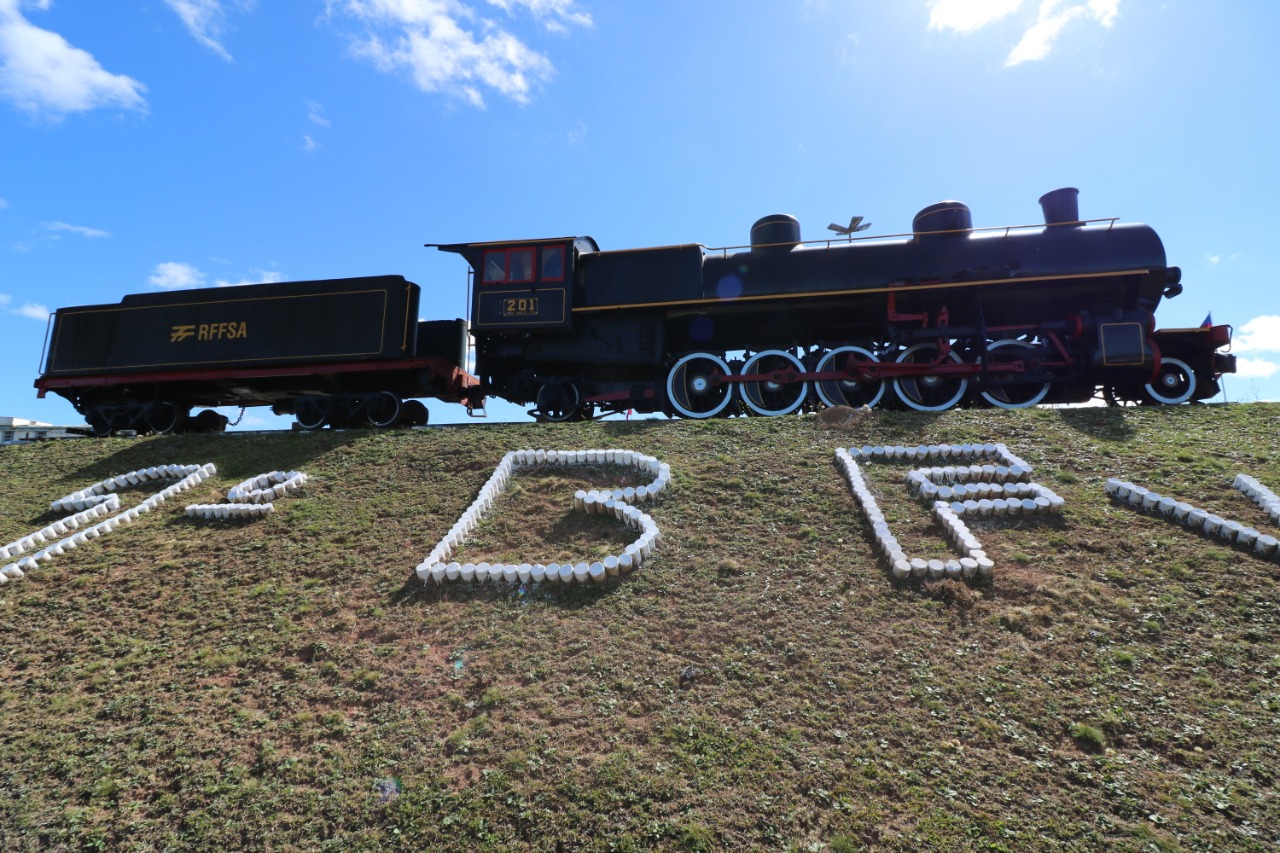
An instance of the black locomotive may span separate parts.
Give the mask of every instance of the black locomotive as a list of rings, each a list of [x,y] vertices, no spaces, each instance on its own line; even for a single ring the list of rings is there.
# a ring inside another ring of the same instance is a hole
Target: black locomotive
[[[1234,371],[1234,357],[1217,352],[1230,343],[1230,326],[1156,331],[1154,312],[1160,300],[1181,293],[1180,269],[1168,266],[1159,236],[1146,225],[1078,219],[1077,190],[1068,187],[1042,196],[1043,225],[973,229],[968,207],[953,200],[929,206],[914,218],[912,234],[862,239],[856,219],[838,238],[802,243],[797,220],[781,214],[756,221],[749,246],[710,250],[698,244],[606,252],[586,237],[433,246],[466,257],[475,278],[471,320],[482,392],[532,406],[539,419],[558,421],[629,409],[698,418],[744,413],[779,416],[811,405],[896,406],[935,412],[966,403],[1012,408],[1044,403],[1083,402],[1101,393],[1110,401],[1172,404],[1214,397],[1221,373]]]
[[[967,206],[948,200],[919,211],[910,234],[866,238],[856,218],[833,238],[803,243],[794,217],[768,216],[753,224],[750,246],[710,249],[699,244],[603,252],[590,237],[428,245],[464,256],[472,270],[471,321],[418,322],[419,288],[398,275],[126,296],[119,304],[59,309],[54,319],[45,370],[35,386],[67,396],[99,435],[118,430],[222,429],[226,420],[208,409],[190,418],[192,407],[270,405],[308,430],[328,425],[391,426],[426,422],[421,396],[478,407],[488,395],[529,406],[539,420],[564,421],[629,410],[701,418],[734,414],[779,415],[817,406],[894,406],[933,412],[964,404],[1012,408],[1104,398],[1110,403],[1183,403],[1217,396],[1219,376],[1235,369],[1229,325],[1157,330],[1154,313],[1160,301],[1181,293],[1180,269],[1167,265],[1160,237],[1147,225],[1079,219],[1076,189],[1066,188],[1042,196],[1043,224],[974,229]],[[473,336],[476,377],[465,371]]]

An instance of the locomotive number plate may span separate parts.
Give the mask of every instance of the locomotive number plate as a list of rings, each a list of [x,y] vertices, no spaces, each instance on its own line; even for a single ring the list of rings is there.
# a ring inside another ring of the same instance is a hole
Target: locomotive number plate
[[[500,313],[505,317],[516,317],[537,316],[539,312],[538,305],[539,301],[538,297],[521,297],[517,298],[502,298]]]

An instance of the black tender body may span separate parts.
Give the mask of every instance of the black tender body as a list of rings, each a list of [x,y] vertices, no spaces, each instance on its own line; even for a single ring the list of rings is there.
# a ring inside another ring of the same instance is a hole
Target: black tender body
[[[296,413],[304,427],[354,423],[384,426],[425,420],[425,408],[403,403],[406,398],[430,396],[453,401],[466,399],[475,381],[463,372],[469,340],[465,321],[419,322],[420,287],[398,275],[280,283],[128,295],[116,304],[61,308],[54,315],[44,373],[36,383],[42,396],[50,390],[70,399],[99,434],[121,429],[152,431],[221,429],[226,420],[212,411],[187,419],[191,407],[271,405],[278,413]]]

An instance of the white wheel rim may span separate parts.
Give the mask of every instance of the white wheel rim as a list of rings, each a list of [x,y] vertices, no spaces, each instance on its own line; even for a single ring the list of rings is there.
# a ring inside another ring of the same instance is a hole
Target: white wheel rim
[[[793,412],[803,404],[808,392],[808,382],[798,382],[793,385],[797,392],[794,398],[789,398],[781,407],[771,408],[760,393],[762,387],[772,391],[779,390],[787,386],[767,381],[743,382],[742,397],[748,408],[760,415],[769,416],[780,416]],[[742,370],[743,376],[757,372],[755,368],[760,361],[769,357],[783,358],[798,373],[804,373],[804,366],[793,354],[780,350],[766,350],[756,354],[746,362]]]
[[[676,385],[684,385],[685,369],[689,363],[699,360],[705,360],[727,377],[731,372],[726,362],[718,356],[708,353],[693,353],[682,358],[672,367],[668,375],[666,385],[667,397],[674,409],[683,416],[696,419],[703,419],[713,417],[721,413],[733,399],[733,385],[727,386],[723,399],[712,408],[706,411],[699,411],[682,405],[675,391]],[[711,388],[709,377],[695,376],[690,384],[690,390],[701,393]],[[685,396],[683,387],[681,396]]]
[[[1041,402],[1050,390],[1050,383],[1044,383],[1037,394],[1027,401],[1013,403],[999,399],[990,392],[985,390],[981,391],[981,396],[990,404],[997,407],[1007,409],[1017,409],[1031,407]],[[1014,347],[1034,350],[1033,346],[1025,342],[1012,339],[1005,339],[996,342],[987,347],[988,352],[998,349]],[[977,363],[981,364],[980,357]]]
[[[1189,400],[1195,392],[1196,386],[1196,380],[1195,373],[1186,362],[1175,358],[1162,358],[1160,373],[1157,377],[1157,382],[1146,384],[1145,388],[1148,394],[1157,402],[1168,405],[1174,405],[1183,403]],[[1175,374],[1166,374],[1163,369],[1167,366],[1176,366],[1182,370],[1182,378],[1186,379],[1187,386],[1184,392],[1175,396],[1167,396],[1158,390],[1160,381]]]
[[[548,390],[548,386],[544,384],[539,389],[537,405],[544,419],[549,422],[567,422],[573,419],[581,405],[581,397],[575,383],[565,383],[564,387],[571,393],[572,405],[560,410],[560,414],[554,417],[548,416],[543,407],[543,391]]]
[[[389,400],[394,403],[391,417],[376,420],[371,416],[367,416],[368,423],[375,428],[387,428],[395,424],[401,414],[402,405],[400,399],[394,394],[390,392],[379,392],[375,398],[378,402]],[[370,405],[375,405],[374,401],[370,400]]]
[[[843,380],[827,380],[815,382],[815,389],[820,400],[828,407],[850,404],[840,390]],[[844,346],[831,351],[824,355],[817,367],[817,373],[825,372],[831,369],[837,356],[844,354],[855,354],[872,362],[880,361],[871,351],[855,346]],[[885,380],[877,380],[872,382],[876,390],[873,396],[861,405],[874,408],[882,398],[885,390]],[[858,388],[873,387],[867,383],[857,382]]]
[[[960,379],[957,390],[953,396],[941,404],[930,405],[913,400],[903,386],[904,377],[894,378],[894,387],[896,395],[907,406],[918,411],[943,411],[950,408],[960,401],[968,387],[968,379]],[[895,360],[899,363],[907,363],[915,353],[927,350],[936,353],[938,347],[928,343],[921,343],[908,348]],[[948,360],[958,364],[963,362],[958,354],[953,350],[948,355]],[[926,375],[914,380],[920,382],[937,381],[937,377],[931,377]],[[907,381],[914,381],[908,376]]]

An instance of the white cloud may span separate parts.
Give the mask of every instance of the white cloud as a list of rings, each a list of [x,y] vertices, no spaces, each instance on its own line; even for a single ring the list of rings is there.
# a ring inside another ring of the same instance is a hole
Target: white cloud
[[[505,10],[510,16],[517,9],[523,7],[533,14],[546,29],[556,32],[567,32],[569,26],[593,27],[593,21],[590,15],[576,8],[576,0],[488,0],[489,4]]]
[[[154,272],[149,278],[149,284],[164,289],[173,289],[196,288],[205,286],[205,275],[192,265],[179,262],[164,262],[156,265]]]
[[[90,53],[69,44],[61,35],[35,26],[19,11],[22,5],[44,10],[49,7],[49,0],[38,0],[24,4],[19,0],[0,0],[0,97],[27,112],[57,118],[69,113],[107,107],[144,111],[147,103],[141,94],[147,90],[143,84],[129,77],[107,72]]]
[[[276,271],[250,270],[251,277],[235,281],[217,278],[210,286],[206,274],[191,264],[179,262],[158,263],[149,279],[149,284],[164,289],[183,289],[200,288],[208,286],[221,288],[263,283],[272,283],[284,281],[286,276]]]
[[[110,236],[109,232],[103,230],[82,226],[73,225],[59,221],[41,224],[47,231],[73,233],[86,238],[104,238]]]
[[[278,272],[270,271],[252,270],[251,272],[254,277],[235,282],[224,280],[217,280],[214,285],[219,288],[226,287],[230,287],[264,283],[277,283],[285,280],[284,275]]]
[[[317,150],[320,146],[309,134],[303,134],[303,150],[306,152],[312,152]]]
[[[1119,14],[1119,0],[1075,0],[1064,5],[1064,0],[1041,0],[1035,19],[1026,29],[1006,58],[1005,67],[1012,67],[1023,63],[1042,59],[1049,55],[1066,26],[1074,20],[1093,20],[1105,28],[1110,28]],[[929,9],[930,13],[929,26],[930,30],[949,30],[964,34],[971,33],[1013,14],[1022,6],[1022,0],[932,0]]]
[[[12,303],[12,295],[0,293],[0,308],[5,308],[9,314],[28,317],[43,322],[47,320],[50,314],[49,309],[43,305],[32,303],[27,303],[19,307],[10,309],[6,308]]]
[[[0,210],[6,209],[10,206],[6,199],[0,197]]]
[[[1091,18],[1106,28],[1110,28],[1118,14],[1119,0],[1091,0],[1083,4],[1073,4],[1060,11],[1061,0],[1045,0],[1041,4],[1036,22],[1026,31],[1007,57],[1004,67],[1013,67],[1024,62],[1041,60],[1049,54],[1065,26],[1073,20]]]
[[[12,310],[11,313],[37,320],[41,322],[46,322],[51,313],[47,307],[43,305],[35,303],[26,303],[20,307]]]
[[[929,28],[936,30],[948,29],[962,33],[972,32],[1011,14],[1021,5],[1022,0],[934,0],[930,7],[930,15]]]
[[[1262,315],[1251,320],[1234,331],[1232,349],[1237,352],[1280,352],[1280,315]]]
[[[529,102],[532,89],[552,76],[552,63],[499,24],[478,15],[473,5],[459,0],[327,0],[329,14],[338,11],[365,24],[365,34],[353,39],[352,53],[385,72],[407,72],[420,89],[460,97],[478,107],[484,107],[483,88],[495,91],[522,105]],[[550,30],[564,32],[571,26],[591,26],[591,17],[578,9],[574,0],[489,0],[489,4],[512,15],[523,9]]]
[[[1270,377],[1280,370],[1280,366],[1265,359],[1255,359],[1247,358],[1237,358],[1235,376],[1241,378],[1265,379]]]
[[[222,0],[163,0],[176,13],[192,36],[200,43],[227,61],[232,61],[232,57],[221,42],[222,35],[226,27],[226,13]]]
[[[1205,253],[1205,262],[1212,266],[1219,264],[1221,260],[1221,255],[1210,253]]]
[[[323,105],[314,100],[308,99],[306,103],[308,114],[308,118],[312,123],[322,127],[331,127],[331,122],[324,114],[324,110]]]

